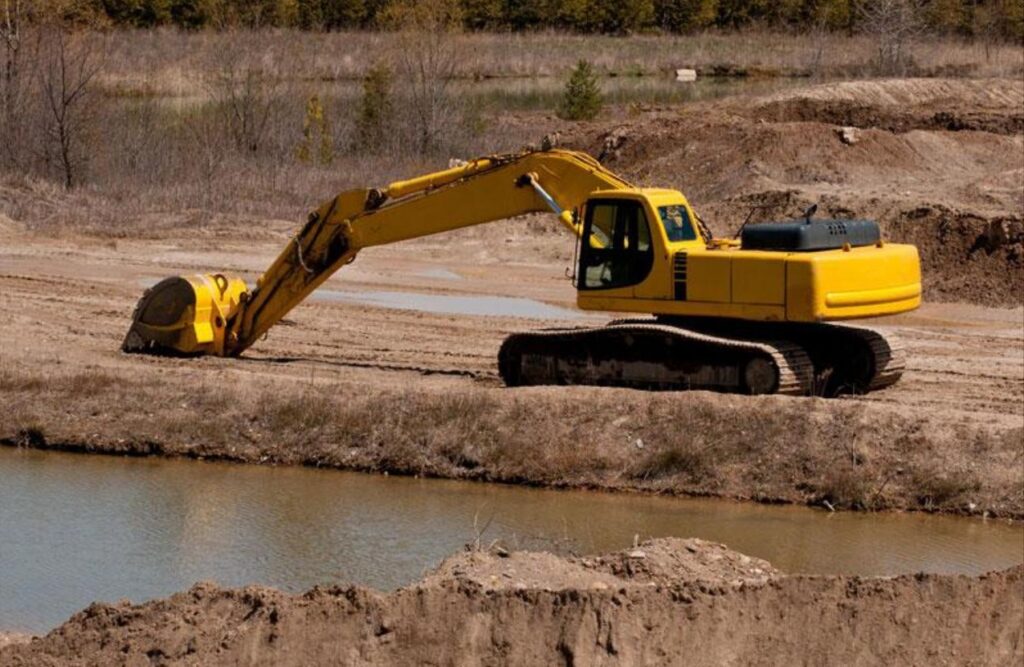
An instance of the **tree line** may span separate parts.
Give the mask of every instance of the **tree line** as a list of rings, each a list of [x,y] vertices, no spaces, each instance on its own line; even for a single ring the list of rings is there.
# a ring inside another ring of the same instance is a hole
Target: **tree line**
[[[934,33],[1024,40],[1024,0],[456,0],[463,25],[469,31],[495,31],[562,30],[584,33],[622,34],[644,32],[690,33],[710,28],[733,29],[755,26],[778,28],[854,31],[878,5],[897,4],[914,13],[923,26]],[[323,31],[379,28],[390,0],[65,0],[61,10],[68,20],[105,22],[109,25],[146,28],[169,25],[186,29],[283,27]]]

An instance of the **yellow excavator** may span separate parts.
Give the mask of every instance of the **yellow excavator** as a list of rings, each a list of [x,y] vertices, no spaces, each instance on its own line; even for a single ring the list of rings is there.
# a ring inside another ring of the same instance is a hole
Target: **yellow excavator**
[[[252,289],[240,278],[217,274],[166,278],[147,291],[137,305],[123,351],[237,357],[337,270],[353,261],[362,249],[537,212],[551,211],[575,236],[574,280],[580,309],[636,314],[603,326],[549,329],[513,334],[504,341],[498,355],[498,371],[507,385],[579,384],[657,389],[701,389],[752,394],[833,395],[868,392],[896,383],[905,368],[902,352],[893,341],[874,329],[827,322],[895,314],[919,307],[921,296],[920,267],[916,247],[882,241],[877,223],[864,220],[803,220],[745,225],[735,239],[715,239],[678,190],[636,188],[585,153],[552,149],[483,157],[455,167],[375,189],[346,190],[316,209]]]

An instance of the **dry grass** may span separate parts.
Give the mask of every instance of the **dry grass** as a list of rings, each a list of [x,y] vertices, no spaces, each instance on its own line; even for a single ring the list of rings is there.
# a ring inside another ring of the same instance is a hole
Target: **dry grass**
[[[0,398],[8,408],[0,415],[0,441],[10,445],[141,455],[154,454],[313,466],[562,487],[606,488],[817,504],[856,509],[900,508],[1024,517],[1024,481],[1021,474],[1019,432],[992,432],[976,426],[941,427],[859,403],[717,396],[703,393],[665,394],[581,388],[510,390],[473,388],[445,393],[411,390],[370,392],[342,385],[279,384],[272,392],[220,387],[191,388],[170,378],[160,386],[93,370],[41,380],[34,369],[8,365],[1,377]]]
[[[507,109],[553,110],[560,94],[562,78],[584,53],[603,75],[607,99],[618,105],[605,114],[624,114],[629,103],[674,102],[680,94],[669,73],[677,67],[697,67],[710,74],[854,77],[872,74],[873,43],[865,37],[799,35],[755,31],[740,34],[709,32],[701,35],[616,37],[543,34],[468,34],[459,37],[454,104],[442,120],[443,136],[429,156],[412,149],[410,118],[396,118],[395,140],[377,150],[357,149],[356,121],[361,76],[374,64],[393,59],[393,39],[378,33],[309,34],[288,31],[184,33],[172,30],[123,31],[87,38],[75,47],[103,53],[102,68],[82,112],[76,180],[81,185],[71,196],[59,193],[60,170],[41,150],[46,129],[29,121],[46,117],[40,101],[28,96],[17,133],[2,140],[19,159],[0,170],[0,204],[0,213],[51,233],[66,228],[109,236],[160,235],[155,220],[204,228],[223,216],[300,220],[315,201],[347,188],[381,183],[447,164],[448,159],[516,149],[564,126],[541,113],[531,120],[509,123],[502,114]],[[916,45],[917,73],[974,76],[1012,76],[1024,73],[1024,53],[1016,46],[989,46],[939,38]],[[323,104],[333,158],[327,165],[298,160],[308,99],[315,93]],[[224,105],[258,107],[259,141],[241,141]],[[395,82],[396,109],[405,109],[403,81]],[[505,77],[548,77],[511,82]],[[61,197],[73,199],[66,206],[53,203]],[[747,91],[763,84],[743,84]]]
[[[601,74],[621,76],[666,74],[684,66],[701,69],[706,72],[764,74],[850,76],[872,76],[876,45],[870,36],[819,35],[752,30],[738,33],[712,31],[691,36],[641,35],[626,37],[548,33],[508,34],[473,33],[460,36],[461,54],[455,74],[471,80],[493,77],[564,77],[583,54]],[[212,70],[223,60],[223,53],[243,47],[261,51],[266,67],[281,80],[330,82],[360,79],[374,64],[389,57],[394,41],[389,34],[366,32],[302,33],[286,30],[254,32],[186,33],[170,30],[119,32],[103,78],[107,86],[128,95],[143,93],[175,97],[203,95],[198,74]],[[933,36],[914,45],[912,53],[918,75],[1014,76],[1024,69],[1024,55],[1018,45],[996,45]]]

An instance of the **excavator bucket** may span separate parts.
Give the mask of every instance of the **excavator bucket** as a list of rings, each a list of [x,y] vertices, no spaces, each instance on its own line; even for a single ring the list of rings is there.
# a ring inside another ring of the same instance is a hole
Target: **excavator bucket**
[[[135,308],[132,323],[122,345],[122,351],[158,354],[200,355],[207,354],[226,355],[225,341],[228,323],[237,312],[247,290],[245,282],[238,278],[229,278],[221,274],[201,274],[186,277],[178,276],[164,279],[146,291]]]

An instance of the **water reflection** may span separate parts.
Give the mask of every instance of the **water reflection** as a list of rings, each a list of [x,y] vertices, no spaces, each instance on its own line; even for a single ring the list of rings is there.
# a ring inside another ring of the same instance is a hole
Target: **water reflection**
[[[297,468],[274,468],[180,461],[82,456],[0,449],[0,629],[44,631],[94,600],[143,599],[166,595],[204,579],[235,586],[258,582],[297,592],[313,585],[351,581],[385,590],[404,585],[474,538],[474,524],[489,524],[484,540],[500,538],[523,547],[550,547],[592,553],[630,545],[634,536],[693,536],[720,541],[791,572],[885,574],[919,571],[976,573],[1024,561],[1024,529],[999,522],[900,514],[860,515],[727,502],[579,492],[559,492],[468,483],[375,476]]]

